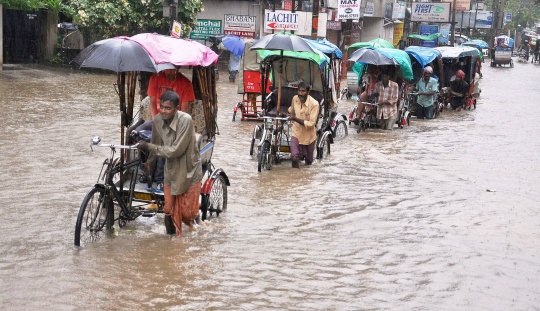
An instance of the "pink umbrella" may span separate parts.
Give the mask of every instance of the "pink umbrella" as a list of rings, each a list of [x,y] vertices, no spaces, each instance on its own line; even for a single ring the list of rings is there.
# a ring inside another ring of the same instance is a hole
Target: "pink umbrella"
[[[218,57],[219,56],[208,47],[195,41],[188,40],[170,37],[157,34],[144,33],[129,37],[129,39],[138,43],[144,48],[157,64],[167,63],[171,63],[177,66],[208,66],[217,61]]]

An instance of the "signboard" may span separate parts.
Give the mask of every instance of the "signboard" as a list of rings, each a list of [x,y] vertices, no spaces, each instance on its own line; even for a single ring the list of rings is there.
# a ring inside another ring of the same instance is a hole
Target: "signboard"
[[[411,21],[416,22],[446,22],[446,23],[450,21],[450,14],[451,12],[450,7],[450,3],[431,3],[424,2],[420,3],[412,3]]]
[[[289,11],[277,10],[273,12],[270,10],[265,10],[264,25],[264,31],[268,33],[272,31],[272,30],[279,31],[283,30],[292,31],[297,35],[303,35],[308,36],[312,34],[312,13],[310,12],[297,11],[293,13]],[[319,13],[316,29],[319,37],[326,37],[326,29],[328,17],[328,13]]]
[[[300,19],[301,19],[300,15],[303,15],[304,12],[296,12],[292,13],[291,11],[277,10],[273,12],[270,10],[265,10],[265,30],[298,30],[301,22]]]
[[[395,46],[397,46],[398,45],[400,40],[403,35],[403,31],[404,25],[403,23],[399,23],[394,25],[393,34],[393,40],[392,44]]]
[[[292,1],[288,0],[286,0],[282,2],[282,9],[284,10],[291,11],[292,9]],[[299,0],[295,2],[295,10],[298,10]]]
[[[440,35],[438,39],[440,44],[448,44],[450,35],[451,24],[445,23],[440,25],[440,29],[439,31]]]
[[[172,29],[171,32],[171,36],[176,38],[180,38],[181,36],[182,29],[182,25],[178,22],[175,20],[173,23]]]
[[[342,30],[342,22],[338,21],[328,21],[327,24],[327,28],[330,30]]]
[[[364,12],[364,16],[369,17],[373,16],[374,12],[374,5],[372,1],[368,1],[367,0],[366,5]]]
[[[431,25],[421,24],[420,27],[420,35],[427,36],[439,32],[439,26],[437,25]],[[433,40],[431,41],[422,41],[422,46],[427,47],[435,47],[436,45],[437,40]]]
[[[508,22],[512,21],[512,13],[505,13],[504,18],[505,22]]]
[[[463,11],[470,10],[470,0],[455,0],[456,2],[456,11]],[[455,1],[453,0],[444,0],[442,2],[448,3],[452,3]]]
[[[479,11],[477,12],[476,13],[476,20],[474,26],[476,28],[481,28],[488,29],[492,27],[493,17],[493,13],[490,11]]]
[[[256,16],[239,15],[225,14],[224,17],[224,34],[230,34],[242,37],[254,38],[256,30]]]
[[[197,21],[198,27],[190,33],[190,39],[200,40],[204,40],[211,36],[222,34],[222,20],[198,19]]]
[[[338,19],[342,20],[353,19],[359,19],[360,17],[360,8],[361,0],[337,0],[339,1],[338,6]]]
[[[404,19],[405,17],[406,6],[406,2],[402,2],[400,1],[393,4],[393,9],[391,18],[394,19]]]

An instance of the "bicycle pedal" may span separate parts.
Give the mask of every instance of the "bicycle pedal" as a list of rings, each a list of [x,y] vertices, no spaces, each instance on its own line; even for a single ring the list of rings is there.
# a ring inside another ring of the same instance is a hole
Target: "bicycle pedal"
[[[154,211],[145,211],[140,215],[143,217],[151,217],[155,216],[156,212]]]

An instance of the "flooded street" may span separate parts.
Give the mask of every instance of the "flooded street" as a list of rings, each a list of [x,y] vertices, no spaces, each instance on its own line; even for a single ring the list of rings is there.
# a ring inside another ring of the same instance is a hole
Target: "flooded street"
[[[218,122],[220,132],[212,160],[216,167],[223,168],[230,180],[227,212],[190,232],[185,230],[182,239],[166,236],[162,217],[140,218],[120,230],[118,234],[81,249],[73,248],[74,225],[82,199],[95,183],[108,149],[89,150],[92,136],[100,135],[103,142],[120,143],[118,100],[113,87],[117,75],[88,73],[76,70],[32,66],[6,65],[0,75],[0,107],[4,117],[0,132],[2,170],[0,220],[0,306],[6,310],[466,310],[540,310],[540,154],[539,124],[540,110],[539,65],[516,62],[514,68],[489,67],[489,59],[483,65],[482,93],[475,111],[445,112],[436,120],[411,120],[411,127],[389,131],[369,130],[358,135],[351,125],[348,137],[331,145],[331,157],[294,171],[287,160],[268,171],[257,172],[257,160],[249,155],[251,132],[257,122],[231,122],[233,109],[241,97],[223,72],[218,87],[220,106]],[[338,110],[348,115],[353,101],[340,102]]]

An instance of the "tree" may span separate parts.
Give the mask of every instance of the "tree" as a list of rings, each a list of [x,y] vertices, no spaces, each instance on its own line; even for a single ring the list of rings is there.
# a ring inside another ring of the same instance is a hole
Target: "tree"
[[[80,25],[80,29],[84,36],[87,44],[102,39],[122,35],[130,36],[142,32],[155,32],[165,34],[169,33],[170,18],[163,18],[163,5],[161,0],[70,0],[70,5],[75,11],[74,21]],[[188,35],[196,25],[196,15],[203,10],[203,5],[201,0],[180,0],[178,4],[178,16],[177,20],[184,26],[182,27],[184,36]]]

